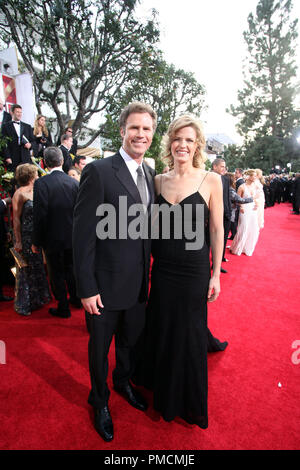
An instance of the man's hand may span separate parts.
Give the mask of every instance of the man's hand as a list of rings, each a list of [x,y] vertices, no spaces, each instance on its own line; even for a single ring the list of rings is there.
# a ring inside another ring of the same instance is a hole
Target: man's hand
[[[15,250],[20,253],[22,252],[22,244],[19,240],[19,242],[15,242],[14,247]]]
[[[26,149],[30,149],[31,147],[31,143],[27,142],[29,143],[24,144],[24,146]]]
[[[38,254],[40,251],[40,249],[36,246],[32,244],[31,249],[33,253]]]
[[[6,161],[7,164],[10,165],[12,164],[12,159],[11,158],[7,158]]]
[[[100,313],[99,308],[104,308],[104,306],[102,302],[100,294],[98,294],[98,295],[87,298],[82,298],[81,301],[84,308],[88,313],[97,315],[101,315],[101,311]]]

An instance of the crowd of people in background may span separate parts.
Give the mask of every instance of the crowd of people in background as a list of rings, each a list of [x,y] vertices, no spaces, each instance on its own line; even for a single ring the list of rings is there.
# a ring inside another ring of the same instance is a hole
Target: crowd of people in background
[[[23,269],[17,269],[16,281],[15,310],[21,314],[28,315],[43,302],[36,293],[37,285],[44,286],[41,290],[44,302],[50,301],[44,281],[43,268],[43,260],[40,253],[34,254],[28,244],[33,231],[33,185],[38,176],[37,166],[32,165],[32,155],[39,160],[41,168],[49,172],[45,159],[45,150],[53,147],[53,140],[50,132],[47,127],[46,117],[40,114],[36,117],[33,128],[27,124],[22,122],[22,108],[18,105],[12,105],[10,116],[3,108],[3,103],[0,103],[1,132],[3,136],[10,137],[3,151],[4,163],[7,169],[13,171],[16,177],[16,184],[12,201],[13,217],[14,248],[26,259],[27,267]],[[222,262],[227,262],[225,255],[225,250],[227,246],[227,239],[232,240],[230,248],[231,253],[238,255],[244,253],[250,257],[253,253],[259,236],[259,232],[264,226],[264,209],[286,201],[292,204],[291,213],[299,215],[300,193],[300,174],[281,173],[273,168],[268,176],[263,176],[262,170],[258,169],[253,170],[236,168],[234,173],[228,171],[225,160],[219,156],[212,163],[212,171],[221,175],[223,186],[224,224],[224,246]],[[56,147],[61,150],[62,160],[62,171],[79,183],[82,171],[87,163],[86,156],[77,155],[78,142],[73,137],[72,127],[67,127],[56,143]],[[4,258],[4,245],[7,240],[4,219],[5,207],[10,205],[11,201],[9,197],[1,199],[1,258]],[[3,295],[2,288],[3,281],[1,280],[0,289],[0,300],[11,300],[12,298]],[[167,173],[170,168],[166,166],[162,173]],[[228,273],[222,265],[221,273]],[[29,290],[31,290],[31,303],[29,299]],[[27,281],[30,285],[30,289],[25,285]],[[5,278],[4,273],[1,273],[1,279]],[[48,272],[53,272],[48,265]]]

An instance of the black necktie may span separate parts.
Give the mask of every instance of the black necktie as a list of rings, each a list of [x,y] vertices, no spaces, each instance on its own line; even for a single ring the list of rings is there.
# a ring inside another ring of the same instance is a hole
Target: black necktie
[[[21,124],[20,123],[19,121],[13,121],[13,123],[17,124]]]

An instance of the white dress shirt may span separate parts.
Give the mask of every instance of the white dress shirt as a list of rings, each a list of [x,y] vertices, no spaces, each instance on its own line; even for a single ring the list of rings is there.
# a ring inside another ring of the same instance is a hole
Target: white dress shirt
[[[120,154],[124,160],[127,167],[136,185],[137,185],[137,168],[140,166],[142,170],[145,180],[147,195],[147,200],[149,205],[150,200],[150,196],[146,178],[142,163],[139,165],[133,158],[128,155],[122,147],[121,147],[119,151]]]
[[[51,168],[53,169],[49,170],[48,174],[52,173],[54,171],[62,171],[63,173],[63,171],[62,167],[54,167],[56,168]]]

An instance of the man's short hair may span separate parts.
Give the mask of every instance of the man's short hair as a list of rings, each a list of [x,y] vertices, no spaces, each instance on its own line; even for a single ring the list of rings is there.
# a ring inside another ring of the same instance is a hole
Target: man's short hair
[[[62,166],[63,162],[63,155],[61,150],[57,147],[51,146],[52,147],[47,147],[44,151],[44,158],[46,166],[51,169],[57,167]]]
[[[225,160],[223,158],[219,157],[218,157],[214,160],[213,160],[212,164],[212,168],[216,166],[219,166],[221,162],[225,162]]]
[[[86,160],[86,156],[80,155],[76,155],[73,160],[73,164],[75,165],[75,163],[79,164],[80,162],[80,160]]]
[[[243,174],[243,172],[244,170],[240,168],[236,168],[235,171],[237,171],[241,174]]]
[[[12,113],[16,110],[14,109],[22,109],[22,106],[18,104],[14,104],[10,107],[12,108],[10,109]]]
[[[125,107],[121,113],[119,120],[119,127],[123,129],[125,129],[127,120],[130,114],[135,113],[147,113],[151,116],[153,123],[153,131],[155,131],[157,124],[157,115],[156,113],[150,105],[142,102],[133,102],[131,103],[130,103]]]

